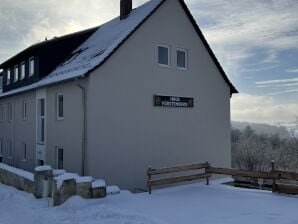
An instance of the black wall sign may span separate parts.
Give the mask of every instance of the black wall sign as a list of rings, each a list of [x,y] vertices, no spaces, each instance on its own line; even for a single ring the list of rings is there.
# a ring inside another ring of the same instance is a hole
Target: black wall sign
[[[154,95],[154,106],[167,107],[176,107],[193,108],[194,106],[194,99],[192,98],[183,97],[171,96],[166,96]]]

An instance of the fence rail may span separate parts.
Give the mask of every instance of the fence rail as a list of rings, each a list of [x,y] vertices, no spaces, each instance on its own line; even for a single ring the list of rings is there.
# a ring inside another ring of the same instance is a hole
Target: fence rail
[[[242,170],[233,169],[225,168],[220,168],[212,167],[209,162],[198,164],[185,165],[179,166],[156,169],[149,167],[147,171],[148,180],[147,183],[149,193],[150,195],[153,187],[182,182],[195,180],[202,179],[206,179],[207,185],[209,185],[209,178],[211,178],[213,174],[218,174],[231,176],[236,177],[247,177],[261,179],[267,179],[272,180],[272,192],[275,192],[291,194],[298,194],[298,186],[289,184],[278,184],[275,182],[282,179],[298,181],[298,173],[292,172],[288,172],[275,169],[274,161],[272,161],[271,166],[271,170],[267,172],[261,172]],[[152,176],[159,175],[169,174],[173,174],[181,172],[201,170],[201,169],[205,169],[205,172],[197,174],[177,176],[173,177],[168,177],[156,179],[152,179]]]

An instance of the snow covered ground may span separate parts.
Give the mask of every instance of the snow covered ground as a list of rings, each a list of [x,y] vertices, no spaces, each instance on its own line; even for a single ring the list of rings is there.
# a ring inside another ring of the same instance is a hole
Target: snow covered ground
[[[122,191],[119,195],[110,196],[104,199],[100,199],[84,200],[78,197],[73,197],[64,204],[58,207],[54,208],[49,207],[47,199],[35,199],[33,196],[4,185],[0,185],[0,224],[40,224],[44,223],[49,224],[93,224],[97,223],[118,224],[161,224],[165,223],[182,224],[186,223],[207,224],[256,224],[260,223],[265,224],[298,224],[298,215],[297,211],[298,203],[298,196],[275,195],[270,192],[255,190],[250,190],[235,188],[221,184],[217,181],[208,186],[201,184],[193,184],[169,188],[161,190],[155,190],[151,196],[145,193],[139,194],[132,194],[126,191]]]

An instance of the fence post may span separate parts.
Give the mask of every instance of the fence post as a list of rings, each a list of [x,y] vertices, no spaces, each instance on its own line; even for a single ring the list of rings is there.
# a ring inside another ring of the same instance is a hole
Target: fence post
[[[151,168],[149,165],[147,172],[148,179],[147,184],[149,194],[151,194],[151,185],[149,183],[151,180],[151,174],[150,170],[151,172]]]
[[[206,172],[209,167],[210,169],[210,164],[207,160],[206,163],[205,173],[208,173]],[[209,177],[206,177],[206,185],[209,185]]]
[[[275,162],[273,159],[271,162],[271,173],[274,173],[275,171]],[[277,191],[276,188],[276,181],[277,180],[273,179],[272,188],[272,192],[276,192]]]

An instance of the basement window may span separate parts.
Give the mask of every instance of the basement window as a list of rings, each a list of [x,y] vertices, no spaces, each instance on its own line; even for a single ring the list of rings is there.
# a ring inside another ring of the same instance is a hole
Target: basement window
[[[188,59],[187,57],[188,53],[187,55],[187,50],[183,49],[177,49],[177,68],[184,70],[188,69],[187,68],[187,59]]]
[[[159,45],[158,48],[158,64],[163,67],[169,67],[170,65],[170,47],[165,45]]]
[[[17,82],[19,79],[19,66],[17,65],[15,65],[14,74],[14,82]]]
[[[56,97],[56,106],[57,112],[56,110],[57,118],[58,120],[62,120],[64,117],[64,99],[63,94],[59,93],[58,93]]]

